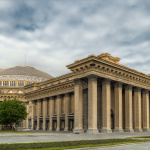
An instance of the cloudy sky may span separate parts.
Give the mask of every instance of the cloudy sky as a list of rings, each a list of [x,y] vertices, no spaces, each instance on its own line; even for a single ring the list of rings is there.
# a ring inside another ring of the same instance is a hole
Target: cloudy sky
[[[76,60],[84,58],[91,54],[97,55],[102,53],[107,52],[114,56],[121,58],[120,63],[146,73],[150,73],[150,0],[0,0],[0,68],[4,69],[20,65],[25,65],[25,53],[26,55],[26,65],[31,66],[44,71],[56,77],[57,76],[68,73],[70,71],[65,66],[72,63]]]

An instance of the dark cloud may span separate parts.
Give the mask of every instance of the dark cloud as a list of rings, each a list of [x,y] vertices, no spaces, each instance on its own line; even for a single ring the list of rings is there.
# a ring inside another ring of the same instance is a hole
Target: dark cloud
[[[114,56],[117,56],[121,58],[121,63],[135,69],[142,71],[146,73],[150,72],[149,62],[150,60],[150,34],[149,30],[150,26],[150,0],[114,0],[116,1],[108,0],[76,0],[78,1],[70,0],[37,0],[39,1],[31,0],[22,1],[20,0],[6,0],[8,1],[0,0],[0,52],[1,60],[0,58],[1,68],[12,67],[18,65],[23,65],[25,61],[25,52],[27,56],[27,64],[47,72],[55,76],[67,73],[68,71],[65,66],[75,61],[73,60],[84,58],[90,54],[99,54],[103,52],[108,52]]]

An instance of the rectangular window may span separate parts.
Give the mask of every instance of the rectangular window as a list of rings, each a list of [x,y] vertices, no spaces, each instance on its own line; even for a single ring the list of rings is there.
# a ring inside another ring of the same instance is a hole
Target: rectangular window
[[[24,86],[24,82],[20,81],[19,80],[18,85],[19,87],[23,87]]]
[[[28,85],[32,84],[32,82],[26,82],[26,85]]]
[[[3,81],[3,86],[9,86],[9,81]]]
[[[16,81],[10,81],[10,86],[16,86]]]
[[[0,81],[0,86],[2,86],[2,81]]]

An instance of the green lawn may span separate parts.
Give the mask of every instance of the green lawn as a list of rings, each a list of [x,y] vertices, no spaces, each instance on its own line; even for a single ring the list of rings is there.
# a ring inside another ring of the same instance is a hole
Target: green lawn
[[[133,140],[135,141],[121,142],[112,143],[102,144],[91,145],[93,144],[86,145],[74,146],[59,147],[45,148],[31,149],[25,149],[28,150],[57,150],[72,149],[79,148],[94,147],[108,146],[115,145],[119,145],[123,144],[136,143],[143,142],[143,140]]]
[[[35,143],[29,143],[11,144],[0,144],[0,150],[57,150],[70,149],[79,148],[92,147],[105,146],[116,145],[132,143],[143,142],[149,141],[150,140],[145,140],[125,139],[103,139],[101,140],[91,140],[73,141],[69,141],[57,142],[53,142]]]
[[[0,133],[35,133],[33,132],[28,132],[18,131],[6,130],[0,130]]]

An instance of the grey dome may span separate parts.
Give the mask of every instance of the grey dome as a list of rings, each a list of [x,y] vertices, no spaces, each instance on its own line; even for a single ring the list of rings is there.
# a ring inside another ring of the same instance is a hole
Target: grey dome
[[[16,67],[5,69],[1,71],[0,72],[0,80],[18,80],[33,81],[45,81],[53,78],[52,76],[44,72],[29,66],[16,66]]]

